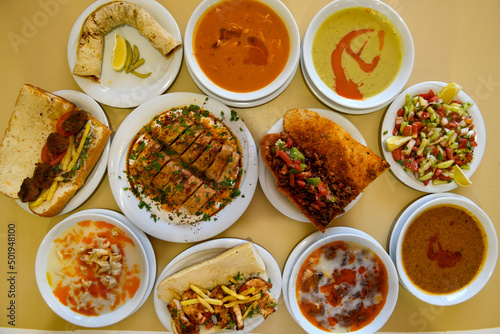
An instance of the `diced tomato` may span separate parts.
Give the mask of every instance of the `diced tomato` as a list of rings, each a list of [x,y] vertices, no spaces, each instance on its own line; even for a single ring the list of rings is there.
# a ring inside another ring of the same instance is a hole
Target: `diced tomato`
[[[461,160],[461,158],[457,156],[459,155],[455,155],[454,160],[455,160],[455,164],[459,166],[465,165],[468,162]]]
[[[291,187],[292,185],[292,188],[295,184],[295,174],[291,173],[289,173],[289,181]]]
[[[430,182],[430,180],[425,180],[423,181],[422,181],[424,185],[425,186],[429,184]]]
[[[473,158],[472,154],[471,152],[467,152],[466,154],[466,158],[467,162],[471,162]]]
[[[430,113],[426,111],[424,111],[423,113],[422,111],[421,118],[426,119],[430,117]]]
[[[63,129],[62,125],[63,123],[72,112],[72,111],[61,116],[56,124],[56,131],[62,136],[68,137],[69,136],[73,135],[73,133],[68,132]]]
[[[410,125],[406,125],[403,129],[403,136],[410,136],[412,133],[412,127]]]
[[[439,98],[438,96],[433,96],[429,98],[428,101],[429,103],[437,101]]]
[[[445,117],[446,108],[444,106],[440,106],[435,110],[436,112],[441,118]]]
[[[309,171],[304,172],[298,173],[295,175],[297,179],[303,179],[308,178],[312,176],[312,173]]]
[[[327,187],[324,182],[320,182],[317,187],[318,187],[318,190],[321,195],[327,195],[328,191]]]
[[[291,166],[293,163],[292,161],[286,152],[279,150],[278,152],[278,156],[283,160],[284,160],[287,165],[291,167]]]
[[[247,288],[247,284],[245,283],[238,289],[238,293],[240,293],[246,290]]]
[[[422,122],[415,122],[411,124],[412,128],[412,136],[413,138],[417,138],[419,132],[422,128],[423,124]]]
[[[288,148],[293,146],[293,139],[292,141],[291,137],[288,137],[286,141],[286,143],[285,147],[289,147]]]
[[[436,169],[434,173],[434,176],[437,177],[442,174],[442,169]]]
[[[449,148],[445,148],[446,158],[448,160],[454,159],[453,158],[453,149],[452,149],[448,147]]]
[[[400,147],[396,149],[391,152],[394,160],[397,161],[402,160],[402,147]]]
[[[467,147],[468,139],[464,138],[461,138],[459,141],[459,149],[463,149]]]
[[[442,174],[438,176],[438,179],[443,180],[451,180],[453,179],[449,176],[447,176],[443,174]]]
[[[47,144],[45,144],[41,152],[41,159],[43,163],[46,163],[50,165],[50,166],[54,166],[58,164],[64,157],[66,153],[67,152],[63,152],[59,154],[52,154],[48,148]]]
[[[421,93],[423,94],[418,94],[418,95],[426,100],[429,100],[431,96],[430,95],[429,93]]]
[[[414,172],[417,172],[419,168],[418,165],[418,164],[414,158],[412,157],[404,157],[403,160],[403,164],[404,162],[405,167]]]
[[[398,109],[397,114],[397,116],[402,117],[404,114],[404,110],[405,109],[402,108]]]
[[[296,180],[296,182],[300,187],[304,187],[306,186],[306,182],[303,180],[300,179]]]

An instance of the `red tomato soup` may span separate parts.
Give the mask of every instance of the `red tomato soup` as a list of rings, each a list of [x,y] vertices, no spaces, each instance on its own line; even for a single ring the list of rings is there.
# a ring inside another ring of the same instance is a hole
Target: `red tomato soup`
[[[372,322],[382,309],[386,301],[388,290],[388,276],[385,266],[379,257],[370,249],[358,243],[349,241],[335,241],[322,246],[309,255],[300,268],[297,280],[296,289],[297,300],[301,311],[311,324],[325,331],[356,331]]]
[[[271,8],[262,2],[251,0],[227,0],[218,3],[207,10],[198,21],[193,38],[193,48],[196,59],[200,67],[205,74],[213,83],[222,88],[230,91],[244,93],[258,90],[266,86],[276,79],[285,67],[289,57],[290,49],[290,40],[287,28],[280,16]]]
[[[47,273],[48,281],[56,298],[63,304],[75,312],[88,316],[97,316],[104,313],[110,312],[123,305],[133,297],[139,288],[141,280],[141,266],[135,243],[122,230],[115,226],[106,222],[89,220],[80,222],[64,231],[54,240],[49,255]]]

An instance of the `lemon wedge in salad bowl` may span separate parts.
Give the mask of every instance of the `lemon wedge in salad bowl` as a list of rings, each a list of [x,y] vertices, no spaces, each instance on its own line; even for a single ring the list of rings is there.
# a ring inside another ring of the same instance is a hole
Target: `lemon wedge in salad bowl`
[[[466,187],[470,185],[472,183],[462,170],[458,165],[454,165],[453,168],[453,180],[461,187]]]
[[[127,58],[129,58],[129,52],[126,39],[118,34],[115,34],[114,47],[113,46],[111,65],[112,65],[112,69],[116,71],[120,71],[124,69],[127,62]]]
[[[453,82],[451,82],[442,89],[437,95],[440,97],[444,104],[449,104],[455,99],[462,88],[461,86]]]
[[[392,136],[386,139],[386,146],[389,151],[391,152],[407,143],[413,137],[409,136]]]

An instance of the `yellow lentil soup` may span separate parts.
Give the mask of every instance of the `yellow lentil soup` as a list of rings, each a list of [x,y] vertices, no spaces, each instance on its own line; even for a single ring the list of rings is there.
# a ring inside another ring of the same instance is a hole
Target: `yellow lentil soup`
[[[393,82],[397,75],[401,66],[404,52],[402,39],[400,33],[390,20],[378,11],[372,9],[360,7],[354,7],[338,11],[325,20],[317,30],[312,45],[312,60],[317,73],[323,82],[341,96],[349,99],[360,100],[371,97],[383,91]]]
[[[484,263],[486,257],[487,239],[485,232],[475,216],[463,208],[454,205],[444,204],[429,208],[416,217],[414,221],[410,224],[404,236],[402,246],[402,262],[404,270],[412,283],[425,292],[439,295],[453,293],[467,286],[477,275]]]

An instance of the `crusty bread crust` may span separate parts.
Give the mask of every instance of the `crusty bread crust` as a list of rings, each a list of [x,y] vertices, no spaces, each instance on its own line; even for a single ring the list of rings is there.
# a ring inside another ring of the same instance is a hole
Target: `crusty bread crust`
[[[158,285],[157,292],[158,297],[168,304],[173,300],[174,296],[170,291],[173,291],[180,295],[189,289],[189,284],[194,284],[201,288],[210,290],[219,285],[226,285],[230,283],[227,277],[233,277],[239,274],[247,278],[253,275],[259,275],[262,279],[267,279],[265,264],[253,243],[247,242],[242,245],[235,247],[209,260],[182,270],[166,278]]]
[[[0,192],[9,197],[17,199],[20,186],[25,178],[32,175],[36,164],[40,158],[40,153],[48,135],[54,130],[58,119],[64,114],[74,109],[74,104],[60,97],[29,84],[25,84],[21,89],[11,117],[0,146]]]
[[[107,128],[106,126],[90,115],[88,115],[92,123],[91,127],[95,137],[93,145],[88,149],[88,156],[83,165],[79,170],[72,182],[68,182],[63,184],[59,184],[55,194],[51,201],[46,201],[38,206],[35,207],[29,206],[31,211],[39,216],[48,217],[52,217],[60,213],[78,190],[78,189],[82,187],[86,179],[98,161],[112,131]]]
[[[35,86],[27,84],[22,87],[7,129],[0,145],[0,192],[12,198],[17,198],[20,187],[24,179],[32,176],[37,163],[40,162],[41,151],[49,134],[55,131],[57,122],[63,114],[78,109],[74,104],[62,98]],[[98,160],[111,134],[111,130],[88,113],[92,124],[91,128],[94,135],[94,144],[88,151],[88,155],[84,165],[77,172],[72,182],[60,183],[51,201],[47,201],[34,208],[30,205],[31,212],[41,216],[50,217],[59,214],[79,188],[82,186]]]
[[[389,164],[374,153],[367,147],[354,140],[349,133],[332,121],[312,111],[301,109],[293,109],[286,112],[283,118],[283,124],[285,132],[292,140],[295,146],[308,157],[316,157],[322,161],[327,170],[338,175],[343,180],[343,184],[347,185],[353,190],[349,193],[345,193],[347,200],[345,205],[351,202],[373,181],[381,174],[389,168]],[[311,212],[310,208],[300,203],[295,194],[292,187],[288,185],[280,185],[280,172],[272,164],[271,150],[281,135],[274,133],[264,135],[260,143],[260,151],[264,162],[275,178],[277,189],[285,195],[303,215],[313,223],[320,231],[324,232],[330,221],[321,220]],[[342,204],[331,218],[332,219],[344,212],[345,208]]]

